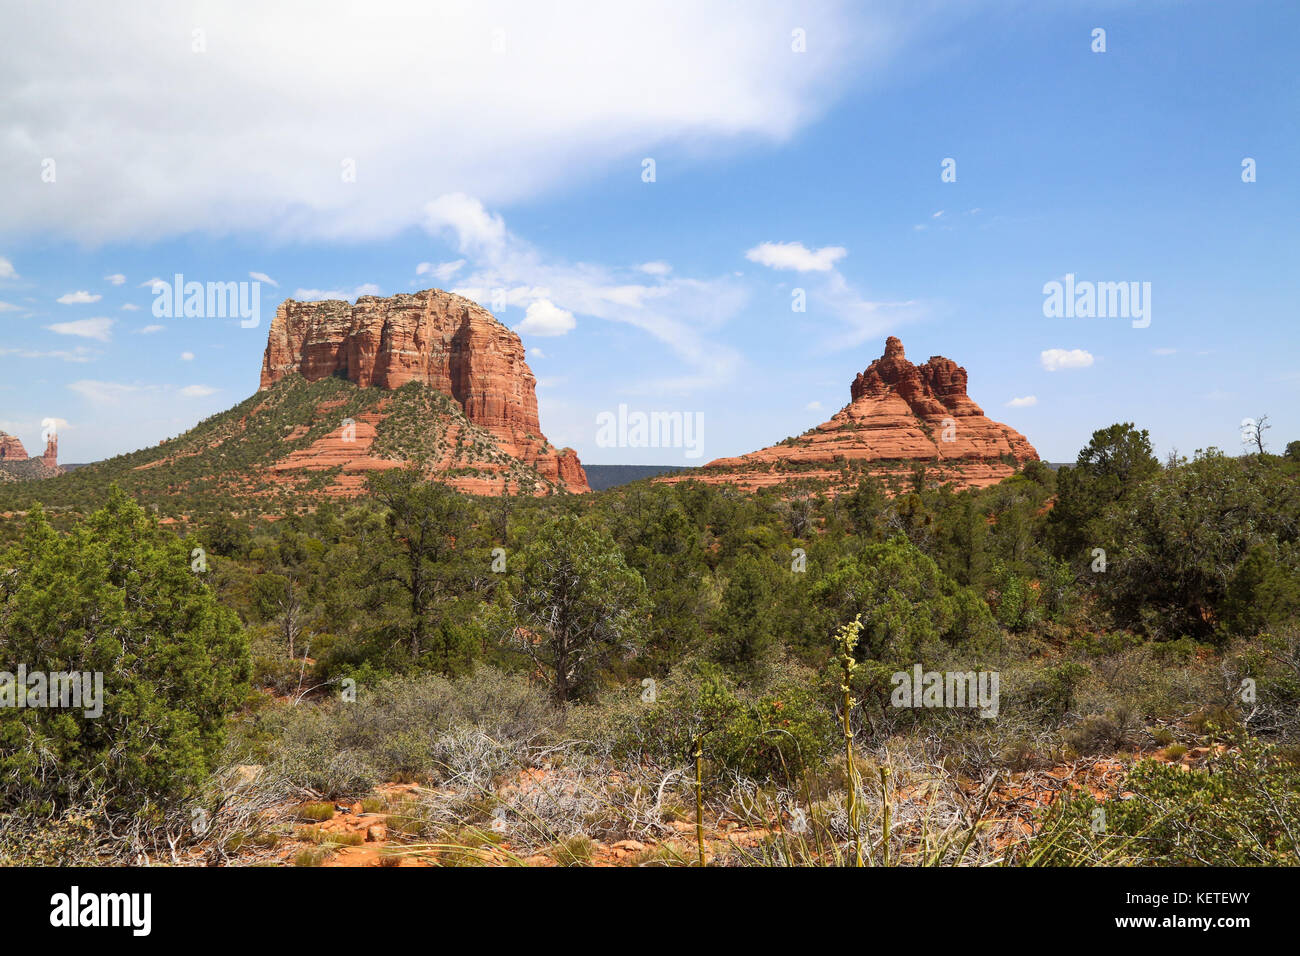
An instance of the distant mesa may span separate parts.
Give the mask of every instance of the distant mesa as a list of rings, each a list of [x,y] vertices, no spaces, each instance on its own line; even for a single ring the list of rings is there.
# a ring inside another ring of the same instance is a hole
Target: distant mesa
[[[476,493],[501,493],[506,483],[501,456],[536,473],[541,489],[588,492],[587,478],[575,451],[553,447],[541,432],[534,375],[526,363],[520,338],[474,301],[436,289],[384,298],[363,295],[353,304],[339,300],[311,302],[286,301],[279,307],[271,325],[261,373],[262,391],[295,374],[310,382],[339,377],[362,387],[393,391],[414,384],[431,388],[454,400],[466,420],[486,433],[469,456],[448,454],[430,464],[436,471],[459,472],[448,480]],[[382,421],[382,409],[379,420],[357,421],[352,442],[334,434],[299,452],[278,467],[284,470],[341,467],[345,474],[401,465],[399,459],[375,456],[371,439]]]
[[[803,482],[834,493],[850,489],[866,476],[907,481],[918,464],[925,468],[927,482],[952,484],[959,489],[992,485],[1015,473],[1023,462],[1040,457],[1025,437],[1008,426],[989,419],[967,394],[967,370],[946,357],[934,356],[918,367],[906,359],[901,340],[891,336],[886,340],[884,354],[856,376],[850,387],[850,402],[831,419],[797,437],[739,457],[716,459],[695,472],[659,480],[671,482],[693,479],[714,483],[731,483],[748,491]]]
[[[575,451],[553,447],[540,430],[534,380],[518,336],[476,303],[441,290],[385,297],[362,297],[357,301],[283,302],[270,326],[258,391],[237,405],[155,445],[76,469],[61,485],[71,497],[86,488],[115,484],[144,501],[172,499],[194,509],[239,502],[274,512],[324,498],[362,495],[370,473],[415,464],[427,475],[466,493],[488,495],[543,495],[589,491],[586,475]],[[16,439],[5,444],[6,455],[25,455]]]

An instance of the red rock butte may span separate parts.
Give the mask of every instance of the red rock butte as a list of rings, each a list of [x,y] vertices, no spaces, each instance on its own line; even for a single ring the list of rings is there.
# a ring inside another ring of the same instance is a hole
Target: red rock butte
[[[935,355],[920,367],[907,360],[900,339],[891,336],[886,341],[884,354],[856,376],[850,388],[850,403],[825,423],[780,444],[738,457],[717,459],[699,471],[661,480],[677,481],[695,478],[713,483],[733,483],[750,491],[803,479],[824,483],[832,493],[850,487],[866,475],[906,477],[915,462],[925,465],[929,481],[951,482],[958,488],[991,486],[1015,473],[1020,464],[1039,456],[1025,437],[1007,425],[990,420],[967,394],[967,371],[948,358]]]
[[[298,373],[310,382],[337,375],[365,388],[396,389],[414,381],[451,396],[463,409],[467,419],[492,433],[502,452],[529,465],[541,476],[572,492],[589,491],[585,473],[574,450],[554,448],[540,431],[535,378],[527,364],[519,337],[476,303],[451,293],[435,289],[389,297],[361,296],[354,305],[342,300],[307,302],[288,300],[280,305],[271,325],[261,373],[261,388],[265,390],[290,373]]]
[[[53,477],[65,473],[57,463],[58,454],[57,435],[52,434],[48,436],[44,454],[39,457],[29,457],[20,439],[0,430],[0,480],[13,480],[15,474],[25,478],[44,478]]]

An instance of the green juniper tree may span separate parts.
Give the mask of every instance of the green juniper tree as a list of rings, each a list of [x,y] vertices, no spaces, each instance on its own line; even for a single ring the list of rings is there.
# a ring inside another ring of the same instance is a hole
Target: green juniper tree
[[[112,808],[134,812],[167,807],[193,793],[213,766],[222,743],[225,718],[247,695],[250,653],[237,615],[218,603],[207,583],[199,544],[159,528],[156,520],[114,487],[105,506],[63,536],[53,530],[39,506],[29,514],[21,540],[0,557],[0,671],[86,672],[102,674],[103,713],[88,717],[82,708],[0,708],[0,807],[51,811],[92,796],[102,796]]]

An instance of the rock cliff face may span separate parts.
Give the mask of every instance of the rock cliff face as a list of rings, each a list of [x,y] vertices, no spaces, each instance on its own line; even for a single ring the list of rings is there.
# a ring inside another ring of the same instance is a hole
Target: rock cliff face
[[[344,301],[304,302],[289,300],[281,304],[271,325],[261,373],[261,389],[267,389],[286,376],[297,372],[310,382],[333,376],[345,378],[362,387],[392,390],[413,382],[431,387],[457,401],[470,422],[490,431],[502,453],[525,463],[544,478],[571,492],[588,491],[586,476],[574,451],[552,447],[541,432],[535,390],[536,380],[525,361],[520,338],[472,301],[436,289],[384,298],[363,295],[354,306]]]
[[[29,457],[22,443],[16,436],[0,431],[0,460],[25,460]]]
[[[803,435],[744,456],[715,460],[699,471],[665,481],[695,478],[717,483],[730,482],[751,490],[806,479],[833,492],[854,486],[865,475],[908,480],[916,463],[925,467],[928,481],[941,483],[951,481],[957,488],[989,486],[1015,473],[1019,464],[1039,457],[1025,437],[1008,426],[989,420],[967,394],[967,371],[949,359],[936,355],[920,367],[907,360],[900,339],[889,337],[883,355],[855,377],[850,389],[851,401],[832,418]]]

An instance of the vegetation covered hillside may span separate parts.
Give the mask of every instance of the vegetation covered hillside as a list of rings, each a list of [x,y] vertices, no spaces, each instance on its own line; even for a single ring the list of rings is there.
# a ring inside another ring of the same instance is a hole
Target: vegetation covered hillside
[[[75,469],[70,474],[40,482],[7,483],[0,492],[0,511],[23,511],[39,500],[53,512],[87,511],[104,502],[109,484],[116,484],[142,504],[165,516],[290,512],[329,492],[350,494],[360,491],[367,465],[419,460],[451,483],[502,482],[513,493],[529,494],[554,490],[554,485],[501,449],[494,434],[467,420],[459,403],[434,389],[414,383],[392,390],[361,388],[337,376],[309,383],[296,373],[162,444]],[[362,470],[350,464],[361,458]]]
[[[277,521],[210,511],[170,529],[120,495],[58,537],[41,513],[2,519],[11,546],[0,559],[0,671],[46,647],[31,621],[49,619],[60,663],[95,653],[109,693],[156,696],[161,718],[189,693],[205,719],[188,754],[70,788],[67,776],[116,744],[129,754],[148,724],[38,721],[35,730],[57,742],[40,768],[24,757],[34,718],[0,710],[0,859],[105,859],[142,854],[165,861],[416,864],[618,862],[641,865],[786,863],[1165,863],[1280,864],[1300,858],[1300,454],[1155,460],[1146,433],[1124,423],[1097,432],[1074,466],[1057,472],[1036,461],[992,487],[962,491],[922,484],[893,496],[871,478],[844,494],[782,497],[696,482],[639,483],[588,496],[474,498],[404,468],[371,474],[363,495],[286,513]],[[165,490],[148,484],[159,449],[104,465],[145,503]],[[322,382],[329,392],[279,391],[277,408],[355,392]],[[190,433],[185,449],[226,434],[238,418],[220,418]],[[190,682],[208,654],[224,661],[220,688]],[[186,665],[171,672],[149,669],[175,645]],[[970,675],[971,699],[945,696],[953,675]],[[933,695],[910,689],[928,673],[946,675]],[[269,445],[288,420],[250,430]],[[235,470],[239,445],[217,442]],[[102,641],[117,620],[128,642]],[[23,492],[76,487],[65,478]]]

